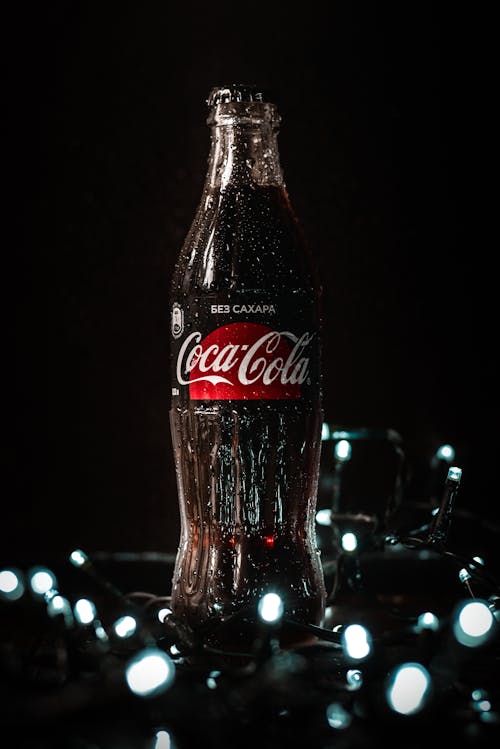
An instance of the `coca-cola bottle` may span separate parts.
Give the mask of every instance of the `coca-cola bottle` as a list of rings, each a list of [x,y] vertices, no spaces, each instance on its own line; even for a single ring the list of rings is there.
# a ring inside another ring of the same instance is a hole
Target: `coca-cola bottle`
[[[174,270],[171,289],[171,332],[172,394],[170,415],[181,522],[181,533],[172,584],[173,615],[194,631],[202,632],[207,644],[221,649],[249,649],[256,634],[258,601],[267,592],[278,593],[284,604],[281,644],[290,647],[304,639],[298,628],[286,622],[320,624],[324,618],[325,584],[315,533],[315,514],[323,417],[321,400],[319,284],[299,225],[291,207],[280,166],[277,140],[280,118],[276,107],[257,87],[238,85],[214,87],[208,97],[211,149],[202,197]]]

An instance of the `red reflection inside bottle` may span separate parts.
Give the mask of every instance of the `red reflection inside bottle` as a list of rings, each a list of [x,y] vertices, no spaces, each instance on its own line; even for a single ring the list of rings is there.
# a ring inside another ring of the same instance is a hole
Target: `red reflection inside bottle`
[[[272,535],[270,536],[268,535],[264,537],[264,545],[268,548],[274,548],[274,545],[275,541],[273,536]]]

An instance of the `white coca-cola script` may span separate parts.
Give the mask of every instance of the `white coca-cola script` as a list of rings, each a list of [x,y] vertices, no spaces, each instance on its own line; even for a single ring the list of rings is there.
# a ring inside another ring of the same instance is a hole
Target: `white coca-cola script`
[[[195,382],[206,381],[214,385],[222,383],[229,385],[248,385],[260,382],[265,386],[277,381],[284,385],[289,384],[303,384],[309,375],[309,366],[310,358],[304,355],[306,349],[314,337],[314,333],[305,332],[299,337],[289,331],[270,330],[251,343],[225,343],[221,346],[212,342],[204,348],[201,332],[196,331],[187,336],[178,353],[176,372],[179,384],[188,385]],[[188,376],[196,366],[199,376],[192,379]],[[276,352],[279,347],[281,354],[272,358],[272,354]],[[286,340],[286,357],[283,353],[283,344]]]

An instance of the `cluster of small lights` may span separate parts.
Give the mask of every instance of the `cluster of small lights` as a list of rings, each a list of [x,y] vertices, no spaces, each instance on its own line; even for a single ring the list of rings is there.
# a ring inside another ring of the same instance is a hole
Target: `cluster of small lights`
[[[485,711],[490,711],[492,707],[491,703],[485,690],[480,689],[472,690],[471,696],[474,708],[480,712]]]
[[[13,567],[0,570],[0,600],[17,601],[30,589],[35,599],[45,602],[48,616],[53,619],[61,617],[67,627],[76,623],[88,632],[90,628],[98,640],[108,641],[108,634],[98,619],[95,605],[89,598],[81,598],[72,606],[69,600],[59,593],[56,575],[47,567],[33,567],[25,574]],[[149,645],[146,638],[144,646],[127,661],[122,677],[133,694],[141,698],[153,697],[169,690],[175,679],[177,666],[184,661],[185,649],[181,650],[175,643],[166,652],[155,644]],[[385,682],[385,698],[390,709],[399,715],[410,716],[423,711],[430,700],[433,690],[431,674],[421,662],[406,662],[398,665],[390,671]],[[458,603],[451,618],[450,630],[456,642],[467,648],[477,648],[489,642],[498,629],[497,608],[490,601],[474,598]],[[373,655],[373,640],[370,632],[364,625],[354,623],[347,625],[338,625],[332,629],[339,633],[345,666],[345,691],[352,692],[362,689],[364,678],[358,664]],[[261,622],[270,625],[266,632],[273,633],[282,621],[285,609],[284,599],[277,592],[269,591],[260,598],[257,609]],[[342,731],[351,725],[354,715],[347,708],[350,703],[336,699],[326,706],[326,719],[329,726],[336,731]],[[488,694],[483,689],[475,689],[470,694],[470,706],[484,722],[497,720]],[[140,620],[125,612],[111,626],[112,633],[119,639],[129,639],[140,630]],[[438,616],[426,610],[418,617],[414,633],[437,632],[442,628]],[[475,567],[485,567],[485,561],[477,556],[458,572],[460,580],[469,587]],[[153,749],[175,749],[170,732],[163,728],[156,731]],[[335,456],[341,464],[351,458],[351,443],[341,438],[335,445]],[[341,535],[342,550],[350,554],[358,549],[358,539],[355,533],[348,531]],[[92,564],[84,551],[77,549],[70,554],[69,561],[77,568],[88,568]],[[211,670],[205,680],[206,687],[211,691],[220,688],[221,671]],[[332,526],[332,510],[326,509],[318,512],[315,519],[318,525]],[[163,606],[153,614],[162,625],[173,613],[169,607]],[[449,462],[454,459],[454,451],[450,446],[442,445],[440,458]],[[452,466],[448,470],[448,480],[457,483],[461,480],[461,469]],[[332,438],[328,425],[323,424],[322,440]],[[325,425],[329,431],[325,438]],[[452,452],[444,451],[448,446]],[[432,635],[419,635],[426,638]]]

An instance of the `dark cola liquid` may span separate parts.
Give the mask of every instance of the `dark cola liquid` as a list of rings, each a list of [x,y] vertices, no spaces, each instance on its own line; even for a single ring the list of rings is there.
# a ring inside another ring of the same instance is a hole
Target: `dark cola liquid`
[[[263,593],[278,592],[285,604],[285,619],[320,625],[324,617],[325,593],[323,573],[315,536],[315,512],[321,441],[322,414],[320,393],[318,337],[313,348],[310,378],[302,384],[301,397],[255,400],[190,400],[188,385],[175,389],[170,415],[181,519],[181,534],[172,585],[173,613],[194,629],[204,633],[208,644],[227,650],[249,650],[258,632],[256,606]],[[246,302],[279,300],[277,319],[265,320],[265,313],[251,317],[251,321],[293,330],[302,326],[319,328],[317,290],[300,233],[283,187],[261,188],[246,186],[206,195],[180,257],[173,280],[172,301],[183,308],[184,337],[199,329],[205,333],[228,322],[227,314],[205,319],[213,301],[239,300],[238,309]],[[304,635],[283,627],[282,645],[291,646],[304,640]],[[173,347],[173,383],[178,382],[174,368],[182,338]]]
[[[233,642],[224,642],[224,628],[212,630],[210,638],[213,645],[247,648],[256,634],[252,624],[258,599],[268,590],[280,594],[286,606],[286,616],[301,622],[321,623],[324,612],[324,590],[322,569],[316,548],[310,498],[315,496],[320,416],[314,408],[294,403],[196,404],[171,410],[171,421],[181,493],[183,528],[173,581],[172,602],[173,611],[195,629],[209,618],[220,620],[244,610],[245,615],[235,627],[225,628]]]

